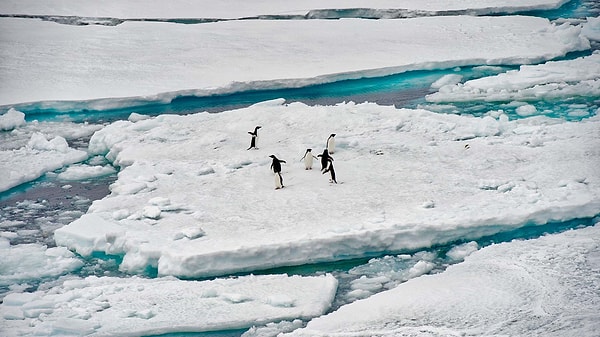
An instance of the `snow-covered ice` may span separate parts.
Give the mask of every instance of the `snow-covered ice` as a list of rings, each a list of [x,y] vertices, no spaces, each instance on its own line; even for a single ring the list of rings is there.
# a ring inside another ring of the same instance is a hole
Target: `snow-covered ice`
[[[0,191],[5,191],[20,184],[37,179],[46,173],[63,167],[63,166],[80,162],[88,158],[88,155],[86,151],[70,148],[64,137],[58,136],[48,139],[43,133],[33,133],[26,146],[16,149],[9,149],[0,151]]]
[[[121,169],[108,197],[94,202],[85,216],[55,232],[56,242],[86,256],[95,251],[125,256],[120,270],[136,274],[151,266],[157,268],[160,275],[199,277],[235,272],[364,256],[376,252],[418,249],[463,238],[475,238],[526,225],[593,216],[600,213],[599,180],[600,116],[573,123],[542,117],[510,121],[505,116],[476,118],[468,116],[442,115],[423,110],[398,109],[369,103],[311,107],[303,104],[273,100],[242,109],[215,114],[203,113],[184,116],[166,115],[136,122],[122,121],[116,122],[95,133],[90,141],[89,152],[104,156]],[[330,184],[318,169],[306,171],[300,161],[306,148],[323,149],[328,135],[337,132],[337,147],[334,162],[340,184]],[[283,166],[284,190],[274,190],[270,154],[287,161]],[[246,150],[250,141],[247,131],[256,125],[261,125],[258,150]],[[204,235],[192,240],[181,233],[192,228],[201,228]],[[155,198],[169,201],[156,204]]]
[[[510,71],[494,76],[485,77],[467,81],[463,83],[452,83],[441,85],[438,91],[427,96],[428,101],[437,103],[448,102],[475,101],[528,101],[544,99],[549,100],[574,96],[600,97],[600,53],[596,53],[589,56],[572,60],[547,62],[539,65],[522,65],[519,70]]]
[[[100,109],[104,107],[138,103],[145,100],[169,101],[180,95],[206,95],[264,88],[296,87],[345,79],[380,76],[420,69],[450,68],[455,66],[535,63],[562,56],[569,52],[590,49],[589,41],[581,34],[581,27],[568,24],[556,25],[543,18],[521,16],[487,17],[461,16],[444,16],[396,20],[283,20],[233,21],[194,25],[161,24],[149,22],[126,22],[115,27],[59,25],[51,22],[10,18],[0,18],[0,56],[3,66],[0,70],[0,106],[47,100],[44,106],[60,107],[64,100],[97,100],[87,103],[87,108]]]
[[[492,13],[508,13],[533,9],[549,9],[558,8],[568,0],[529,0],[525,1],[513,0],[471,0],[467,1],[443,0],[416,1],[412,0],[330,0],[326,1],[308,0],[285,2],[275,0],[259,1],[230,0],[216,2],[208,0],[200,0],[191,2],[186,0],[171,0],[167,7],[160,0],[142,1],[121,1],[115,0],[103,1],[101,5],[94,5],[76,0],[44,1],[27,0],[23,1],[7,0],[0,2],[0,13],[7,14],[24,14],[46,16],[54,15],[88,17],[93,18],[117,18],[121,19],[142,18],[185,18],[234,19],[271,16],[277,15],[282,16],[297,15],[311,17],[311,12],[329,10],[360,9],[366,12],[380,10],[391,12],[397,10],[414,11],[418,13],[425,11],[435,12],[467,10],[471,13],[482,15]]]
[[[79,268],[84,264],[75,255],[64,247],[58,247],[48,248],[44,246],[36,244],[26,244],[11,246],[8,240],[0,236],[0,269],[0,286],[9,286],[21,283],[25,283],[30,280],[40,279],[53,276],[58,276],[75,270]]]
[[[312,320],[306,327],[283,336],[431,336],[595,336],[600,328],[599,312],[600,300],[600,224],[592,227],[546,236],[538,239],[497,244],[482,249],[468,256],[464,263],[451,266],[443,273],[424,276],[404,283],[395,288],[345,306],[332,313]]]
[[[140,278],[91,277],[64,280],[61,285],[45,290],[28,293],[15,293],[7,295],[0,306],[0,333],[6,337],[27,335],[94,336],[129,336],[156,335],[174,332],[197,332],[246,328],[284,320],[307,319],[321,315],[328,309],[337,289],[337,280],[331,275],[308,277],[280,275],[249,276],[244,277],[199,281],[184,281],[173,278],[144,279]]]

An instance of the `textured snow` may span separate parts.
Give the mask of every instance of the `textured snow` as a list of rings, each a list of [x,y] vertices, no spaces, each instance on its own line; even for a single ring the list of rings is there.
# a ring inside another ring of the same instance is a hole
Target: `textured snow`
[[[424,276],[404,283],[395,288],[345,306],[332,313],[312,320],[307,326],[284,336],[466,336],[595,336],[600,326],[598,311],[600,304],[600,225],[543,237],[535,240],[517,241],[489,246],[469,255],[463,263],[451,266],[444,273]]]
[[[27,293],[15,293],[7,295],[0,306],[0,333],[5,337],[26,335],[61,336],[128,336],[155,335],[173,332],[196,332],[245,328],[283,320],[306,319],[321,315],[328,309],[337,289],[337,280],[331,275],[308,277],[280,275],[251,276],[205,281],[184,281],[173,278],[144,279],[140,278],[90,277],[83,279],[69,279],[50,289]]]
[[[519,70],[510,71],[497,75],[467,81],[463,83],[452,83],[441,86],[438,91],[426,97],[428,101],[437,103],[444,102],[477,101],[525,101],[562,98],[579,95],[593,97],[600,97],[600,53],[595,53],[589,56],[567,61],[553,61],[538,65],[522,65]],[[521,108],[522,115],[531,115],[536,113],[531,110],[531,105],[527,108]]]
[[[471,65],[523,64],[539,62],[561,56],[571,51],[590,49],[589,40],[581,35],[581,26],[556,25],[543,18],[519,16],[489,17],[457,16],[443,16],[396,20],[278,20],[232,21],[193,25],[185,25],[145,22],[127,22],[114,27],[61,25],[51,22],[0,17],[0,58],[3,66],[0,70],[0,106],[47,100],[44,106],[60,107],[63,100],[96,100],[87,104],[87,108],[99,109],[109,106],[130,105],[150,100],[168,101],[180,95],[205,95],[263,88],[296,87],[345,79],[380,76],[420,69],[432,69]]]
[[[164,115],[136,122],[122,121],[116,122],[95,133],[90,141],[89,152],[104,156],[120,169],[117,181],[110,186],[111,195],[93,203],[86,215],[55,232],[55,241],[86,256],[96,251],[125,256],[120,270],[136,274],[151,266],[157,268],[160,275],[198,277],[363,256],[377,252],[418,249],[459,239],[475,238],[526,225],[594,216],[600,212],[598,161],[600,118],[596,116],[579,122],[568,122],[541,117],[510,121],[505,116],[476,118],[468,116],[444,115],[422,110],[398,109],[369,103],[311,107],[303,104],[276,100],[217,114],[201,113],[184,116]],[[319,168],[306,171],[301,160],[306,148],[323,149],[329,133],[338,133],[334,164],[339,184],[330,184]],[[284,189],[276,190],[270,170],[271,153],[288,162],[283,167]],[[255,125],[261,125],[258,150],[246,150]],[[202,230],[202,236],[190,240],[182,231],[195,227]]]
[[[326,1],[308,0],[285,2],[275,0],[259,1],[229,0],[216,2],[208,0],[193,1],[181,0],[170,1],[167,7],[159,0],[149,1],[133,0],[125,1],[111,0],[102,2],[102,6],[90,6],[89,3],[75,0],[45,1],[41,3],[34,0],[17,1],[13,0],[5,0],[0,3],[0,13],[7,14],[52,15],[75,16],[81,16],[95,18],[194,18],[233,19],[272,15],[307,15],[316,10],[355,9],[378,9],[389,10],[394,9],[424,11],[434,11],[469,10],[473,13],[485,14],[489,13],[506,12],[533,9],[549,9],[561,7],[567,0],[529,0],[525,1],[513,0],[471,0],[467,1],[439,0],[418,1],[410,0],[330,0]]]

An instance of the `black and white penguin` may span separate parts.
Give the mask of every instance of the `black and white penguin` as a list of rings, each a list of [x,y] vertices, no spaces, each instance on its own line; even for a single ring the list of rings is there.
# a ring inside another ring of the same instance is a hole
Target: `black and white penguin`
[[[281,175],[281,163],[287,163],[285,162],[287,161],[278,159],[275,155],[270,155],[269,157],[273,159],[271,166],[271,168],[273,171],[275,175],[275,189],[279,189],[284,187],[283,183],[283,179]]]
[[[324,174],[328,172],[330,173],[330,183],[335,183],[337,184],[334,167],[333,166],[333,158],[329,156],[325,167],[322,171],[323,175]]]
[[[333,138],[337,135],[333,133],[328,137],[326,144],[326,146],[330,154],[334,154],[335,150],[335,138]]]
[[[251,148],[257,149],[258,131],[261,127],[262,126],[256,126],[254,130],[254,131],[247,132],[252,136],[250,146],[247,150],[253,149]]]
[[[320,157],[321,165],[321,170],[323,170],[327,167],[328,161],[333,161],[333,159],[329,154],[328,150],[326,149],[324,149],[322,154],[320,154],[316,157]]]
[[[302,159],[300,160],[304,160],[305,169],[307,170],[311,170],[312,168],[313,163],[313,159],[319,159],[313,155],[311,151],[313,150],[309,148],[308,148],[305,153]]]

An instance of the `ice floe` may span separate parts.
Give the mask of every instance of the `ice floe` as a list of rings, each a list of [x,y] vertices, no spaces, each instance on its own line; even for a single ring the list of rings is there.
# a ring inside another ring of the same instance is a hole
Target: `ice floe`
[[[0,306],[0,333],[6,337],[30,335],[47,336],[127,336],[156,335],[174,332],[197,332],[248,328],[273,322],[303,320],[322,315],[330,306],[337,288],[337,280],[330,275],[308,277],[279,275],[256,276],[250,275],[244,277],[199,281],[184,281],[173,278],[144,279],[138,278],[93,277],[68,279],[55,287],[30,293],[13,293],[6,296]]]
[[[492,336],[506,335],[513,336],[594,336],[600,327],[598,316],[600,273],[600,225],[531,240],[510,242],[486,247],[467,257],[464,263],[449,267],[444,273],[425,276],[411,280],[395,288],[345,306],[330,314],[314,319],[303,329],[299,329],[284,336],[408,336],[459,336],[463,335]]]
[[[217,114],[202,113],[184,116],[164,115],[136,122],[118,121],[95,133],[90,141],[89,152],[104,156],[121,169],[108,197],[94,202],[86,215],[55,232],[56,242],[86,256],[96,251],[125,256],[120,270],[138,274],[149,267],[156,268],[160,275],[199,277],[282,266],[366,256],[370,253],[417,249],[460,239],[471,239],[526,225],[594,216],[600,212],[598,161],[600,118],[592,117],[580,122],[568,122],[542,117],[510,121],[503,115],[482,118],[438,114],[423,110],[398,109],[369,103],[311,107],[300,103],[285,104],[282,99]],[[331,184],[319,170],[305,170],[301,160],[306,148],[323,149],[331,132],[337,133],[337,150],[333,158],[339,184]],[[284,189],[276,191],[270,169],[271,153],[288,162],[283,165]],[[261,124],[261,146],[256,150],[246,150],[250,141],[247,130]],[[194,227],[201,235],[186,235]]]

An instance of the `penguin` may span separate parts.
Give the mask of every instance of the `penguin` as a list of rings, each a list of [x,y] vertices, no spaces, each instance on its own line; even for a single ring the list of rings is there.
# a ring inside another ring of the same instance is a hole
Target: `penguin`
[[[333,138],[337,135],[334,133],[332,133],[328,138],[326,144],[326,146],[330,154],[334,154],[335,152],[335,138]]]
[[[270,155],[269,157],[273,159],[271,166],[271,168],[275,174],[275,189],[279,189],[284,187],[283,183],[283,179],[281,175],[281,163],[287,163],[285,162],[287,161],[278,159],[275,155]]]
[[[257,149],[258,131],[261,127],[262,126],[256,126],[254,130],[254,131],[247,132],[252,136],[250,146],[247,150],[253,149],[251,148]]]
[[[305,153],[305,154],[301,160],[304,160],[305,170],[311,170],[312,168],[313,162],[313,158],[315,159],[319,159],[313,155],[311,151],[313,150],[309,148],[308,148]]]
[[[320,157],[321,165],[321,170],[324,170],[327,166],[329,160],[333,161],[333,159],[329,154],[328,150],[326,149],[324,149],[322,154],[320,154],[316,157]]]
[[[337,184],[336,178],[335,175],[335,171],[333,165],[333,159],[332,157],[328,157],[327,165],[326,165],[325,169],[322,170],[323,175],[324,174],[328,172],[330,173],[330,183],[334,183]]]

